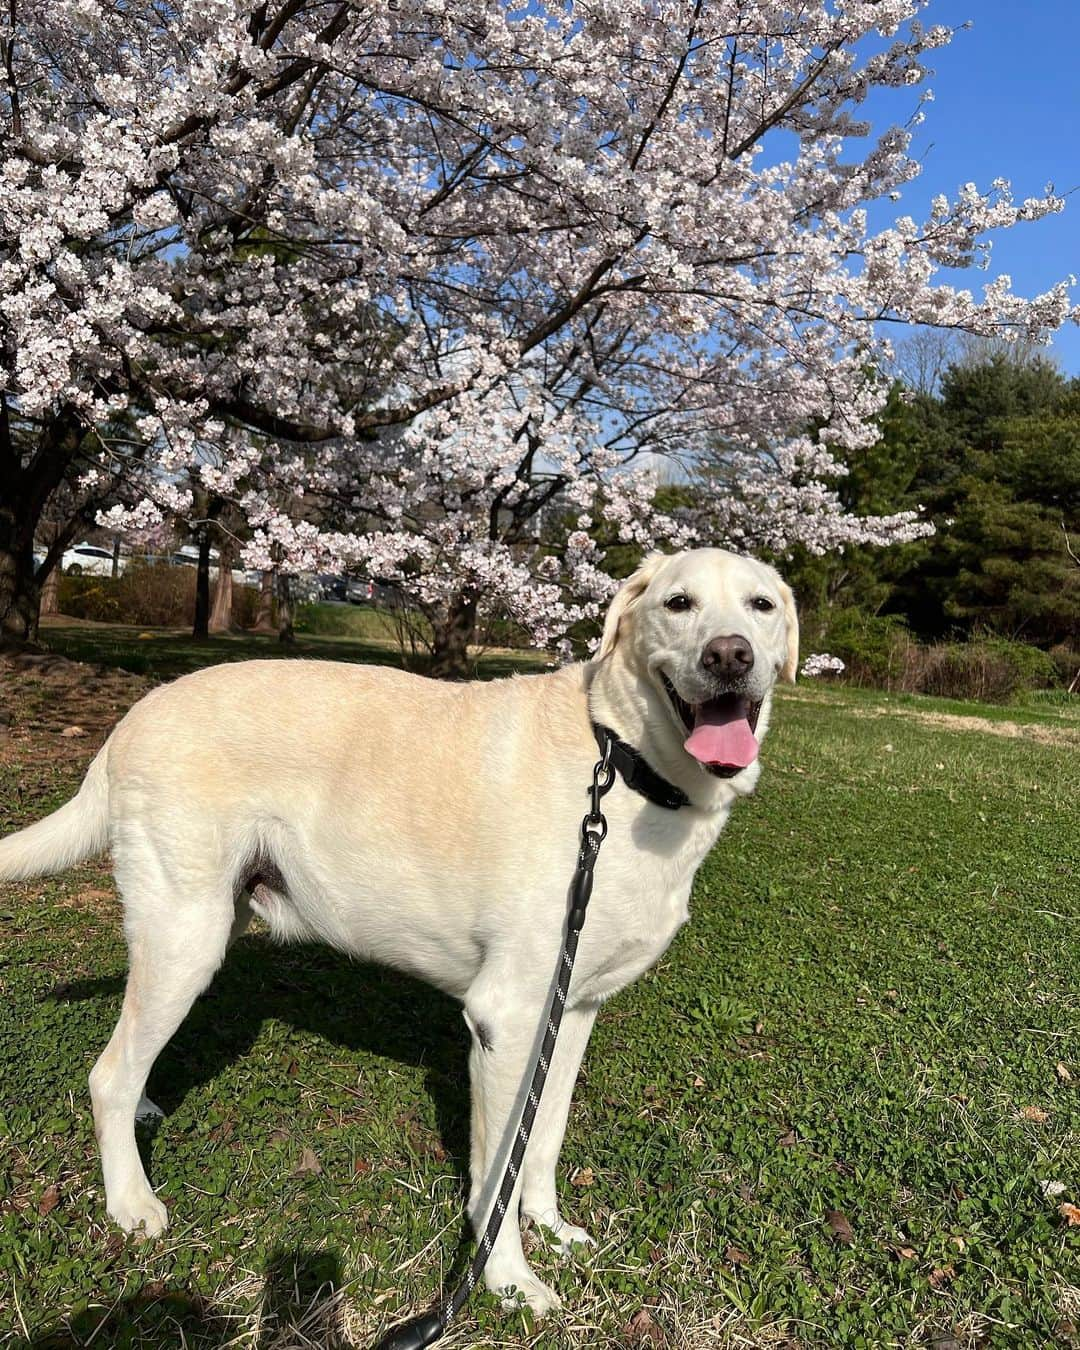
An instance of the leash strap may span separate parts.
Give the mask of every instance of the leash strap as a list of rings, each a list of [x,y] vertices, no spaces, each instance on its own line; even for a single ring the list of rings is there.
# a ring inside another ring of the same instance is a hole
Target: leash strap
[[[604,727],[600,760],[594,765],[589,810],[581,823],[578,862],[570,884],[570,899],[565,936],[544,1036],[533,1067],[532,1079],[498,1195],[470,1266],[459,1286],[437,1311],[429,1312],[392,1328],[377,1344],[374,1350],[422,1350],[438,1341],[452,1323],[478,1283],[510,1205],[549,1070],[565,1006],[579,940],[593,886],[593,874],[598,853],[607,832],[607,822],[601,810],[601,800],[614,784],[615,772],[611,759],[614,735]]]

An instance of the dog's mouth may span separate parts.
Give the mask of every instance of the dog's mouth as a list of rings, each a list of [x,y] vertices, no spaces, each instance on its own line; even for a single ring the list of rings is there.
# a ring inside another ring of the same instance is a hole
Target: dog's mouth
[[[665,690],[676,713],[688,734],[683,747],[714,776],[725,778],[731,777],[752,763],[757,756],[758,744],[755,734],[763,700],[753,701],[734,691],[724,692],[700,704],[690,704],[679,695],[666,675],[660,672]]]

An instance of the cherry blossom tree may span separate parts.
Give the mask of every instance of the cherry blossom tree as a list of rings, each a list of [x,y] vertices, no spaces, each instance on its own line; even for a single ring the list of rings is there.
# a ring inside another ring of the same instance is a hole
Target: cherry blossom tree
[[[590,528],[600,517],[628,543],[711,541],[775,549],[909,538],[924,527],[912,516],[863,520],[845,516],[833,487],[841,462],[874,441],[891,323],[1034,338],[1074,317],[1065,283],[1030,301],[1014,296],[1005,277],[972,291],[944,282],[939,272],[987,263],[986,232],[1062,209],[1053,193],[1017,204],[1003,181],[935,200],[928,219],[869,228],[866,204],[898,195],[917,172],[906,131],[892,127],[872,141],[857,111],[874,89],[910,87],[913,107],[926,96],[927,56],[953,33],[921,23],[924,0],[591,0],[512,7],[498,0],[408,0],[368,7],[337,0],[58,0],[46,7],[16,0],[0,23],[3,141],[0,147],[0,333],[4,354],[0,448],[0,625],[16,636],[31,629],[37,600],[26,540],[41,492],[74,471],[86,492],[105,474],[126,473],[140,501],[109,520],[135,530],[192,509],[186,473],[243,509],[251,530],[245,564],[292,573],[347,565],[404,578],[435,621],[437,666],[459,667],[479,609],[492,606],[548,643],[597,609],[611,589]],[[721,486],[700,513],[665,514],[655,506],[659,465],[693,466],[721,443],[725,472],[702,477]],[[572,524],[562,558],[542,548],[542,523],[555,512]],[[101,432],[121,410],[132,414],[138,453]],[[733,498],[721,489],[731,471],[741,484]]]

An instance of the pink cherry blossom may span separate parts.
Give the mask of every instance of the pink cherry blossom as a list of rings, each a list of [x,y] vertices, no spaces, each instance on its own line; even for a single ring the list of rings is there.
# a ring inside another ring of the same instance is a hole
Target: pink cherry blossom
[[[101,521],[138,532],[192,511],[192,483],[242,507],[249,525],[245,564],[295,572],[349,567],[401,578],[432,615],[472,597],[554,645],[578,619],[594,617],[613,590],[591,524],[641,548],[712,542],[774,551],[908,540],[928,529],[915,513],[858,520],[845,513],[834,487],[845,460],[872,445],[887,389],[872,373],[890,357],[882,325],[911,323],[1036,338],[1076,316],[1066,282],[1023,300],[1001,276],[970,290],[942,280],[941,270],[986,265],[989,233],[1063,209],[1055,193],[1017,203],[1002,180],[935,199],[928,219],[869,229],[866,203],[899,196],[918,171],[905,129],[889,128],[872,140],[858,110],[876,88],[912,89],[913,112],[928,101],[926,58],[954,35],[921,21],[925,0],[710,0],[512,6],[495,0],[407,0],[361,7],[334,0],[178,0],[166,8],[143,0],[22,0],[0,16],[4,137],[0,151],[0,392],[14,428],[61,445],[122,496]],[[658,487],[692,483],[693,507],[659,509]],[[565,554],[554,561],[543,540],[566,533]]]
[[[823,674],[842,673],[846,667],[844,661],[839,657],[825,653],[813,653],[806,657],[800,670],[800,675],[807,678],[817,677]]]

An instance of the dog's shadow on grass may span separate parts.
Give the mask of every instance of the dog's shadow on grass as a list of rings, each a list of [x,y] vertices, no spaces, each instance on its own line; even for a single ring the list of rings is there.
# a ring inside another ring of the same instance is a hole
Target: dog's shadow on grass
[[[326,947],[277,945],[256,931],[236,942],[208,990],[196,1002],[152,1069],[146,1092],[168,1116],[194,1091],[249,1055],[267,1019],[319,1036],[328,1043],[424,1070],[424,1090],[434,1107],[437,1133],[466,1190],[468,1163],[468,1036],[458,1003],[421,982],[383,968],[358,963]],[[31,1343],[38,1350],[71,1346],[116,1344],[121,1331],[137,1345],[174,1344],[208,1347],[231,1343],[237,1333],[234,1318],[187,1289],[150,1286],[110,1310],[88,1309]],[[261,1350],[293,1350],[298,1346],[347,1346],[341,1327],[340,1262],[335,1252],[297,1250],[276,1252],[268,1263],[258,1339],[251,1344]],[[69,1003],[108,998],[119,1004],[125,977],[111,976],[55,986],[50,998]],[[462,1273],[468,1258],[468,1226],[463,1217],[459,1248],[450,1270],[450,1279]],[[378,1087],[360,1078],[358,1103],[377,1113],[380,1109]],[[152,1176],[153,1163],[147,1155],[151,1136],[142,1131],[138,1142]],[[410,1122],[387,1122],[405,1137]],[[289,1074],[288,1054],[275,1072]]]
[[[59,1325],[26,1342],[33,1350],[67,1350],[87,1346],[187,1346],[194,1350],[209,1350],[236,1342],[239,1326],[230,1308],[219,1308],[196,1294],[149,1284],[135,1295],[121,1300],[109,1308],[91,1307],[76,1313]],[[275,1251],[269,1261],[258,1313],[258,1330],[253,1339],[244,1341],[255,1350],[297,1350],[301,1347],[345,1348],[350,1344],[343,1327],[341,1262],[335,1252],[296,1249]]]
[[[468,1173],[468,1036],[458,1003],[431,987],[393,971],[358,963],[324,946],[278,946],[260,933],[250,933],[235,944],[208,990],[197,1001],[152,1068],[146,1093],[169,1115],[187,1095],[248,1055],[268,1018],[317,1035],[329,1043],[424,1069],[426,1092],[435,1108],[437,1132],[464,1184]],[[53,997],[69,1002],[121,993],[123,977],[74,982],[54,990]],[[363,1083],[358,1084],[361,1103],[367,1095]]]

